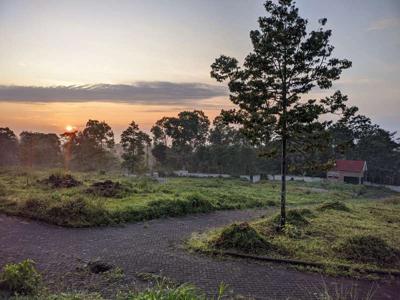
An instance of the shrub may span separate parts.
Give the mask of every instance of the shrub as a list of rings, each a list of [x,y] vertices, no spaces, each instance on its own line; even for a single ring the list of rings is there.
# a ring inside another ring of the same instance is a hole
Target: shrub
[[[212,242],[216,248],[227,249],[235,249],[247,253],[257,253],[270,251],[274,248],[273,245],[266,240],[252,227],[246,222],[239,224],[233,224],[223,230],[219,236],[216,240]]]
[[[367,263],[373,263],[381,265],[386,265],[400,262],[400,254],[398,250],[391,247],[383,240],[381,238],[369,235],[359,235],[347,238],[344,242],[340,244],[338,248],[339,252],[344,258],[352,260],[356,262]]]
[[[0,276],[0,281],[1,285],[11,292],[26,295],[32,295],[36,294],[39,290],[42,281],[41,276],[36,270],[34,266],[35,265],[34,261],[28,259],[16,264],[7,264],[4,268],[2,273]]]
[[[349,212],[350,210],[350,208],[344,203],[340,201],[330,201],[322,204],[316,209],[320,211],[333,210]]]

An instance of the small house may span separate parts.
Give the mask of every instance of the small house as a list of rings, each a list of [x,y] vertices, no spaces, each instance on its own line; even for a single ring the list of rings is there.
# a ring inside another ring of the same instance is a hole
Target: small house
[[[348,183],[355,184],[363,184],[364,179],[367,169],[367,165],[366,161],[362,160],[336,160],[333,169],[327,172],[327,179],[331,181]]]

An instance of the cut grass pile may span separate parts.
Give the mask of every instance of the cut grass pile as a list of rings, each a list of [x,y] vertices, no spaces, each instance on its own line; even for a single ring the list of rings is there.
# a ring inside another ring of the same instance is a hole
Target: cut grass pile
[[[398,264],[400,260],[400,251],[388,245],[386,241],[378,237],[371,235],[356,235],[348,238],[341,243],[338,248],[340,254],[347,259],[357,262],[364,263],[379,263],[380,265],[389,267],[393,264]]]
[[[283,231],[278,231],[279,215],[270,216],[252,222],[248,225],[257,235],[257,239],[268,241],[270,248],[259,248],[257,254],[274,258],[292,259],[315,263],[320,263],[326,266],[323,271],[333,274],[350,275],[360,275],[365,270],[375,270],[400,271],[400,201],[396,201],[393,196],[390,201],[380,200],[352,201],[345,203],[330,202],[299,209],[292,209],[287,212],[287,224]],[[238,252],[251,253],[248,249],[252,249],[253,239],[247,238],[249,245],[244,238],[240,244],[234,242],[236,237],[224,234],[232,230],[232,226],[213,230],[202,234],[194,234],[188,242],[188,246],[192,249],[207,252],[222,249],[216,246],[216,242],[224,237],[225,243]],[[272,248],[280,251],[268,251]]]
[[[344,202],[335,200],[337,201],[332,201],[326,202],[320,205],[317,209],[320,211],[332,210],[343,211],[349,212],[350,210],[349,208]]]
[[[125,177],[120,174],[79,173],[65,174],[58,170],[36,171],[16,168],[12,169],[0,169],[0,212],[32,218],[55,224],[74,227],[95,226],[145,220],[169,216],[179,216],[194,213],[231,209],[264,208],[277,205],[279,201],[279,183],[264,181],[257,184],[253,184],[237,179],[168,178],[166,183],[162,183],[146,178]],[[392,194],[389,191],[375,188],[333,184],[323,182],[315,183],[288,182],[287,203],[291,206],[304,206],[314,204],[320,204],[327,201],[343,201],[352,199],[356,201],[367,201],[370,195]],[[81,183],[70,185],[72,181]]]
[[[246,253],[266,253],[274,249],[273,245],[257,232],[257,230],[252,227],[246,222],[245,223],[233,224],[223,230],[219,236],[214,242],[214,247],[227,250],[232,249],[239,250]]]

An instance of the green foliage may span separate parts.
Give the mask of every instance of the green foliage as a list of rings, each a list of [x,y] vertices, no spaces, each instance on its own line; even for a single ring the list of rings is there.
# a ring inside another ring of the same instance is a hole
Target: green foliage
[[[83,184],[70,188],[50,189],[45,185],[37,183],[36,178],[48,178],[50,174],[58,174],[54,171],[35,171],[27,173],[20,169],[15,169],[0,172],[0,185],[5,187],[0,198],[0,212],[23,216],[65,226],[84,227],[146,220],[166,216],[177,216],[193,213],[229,209],[264,208],[271,206],[275,206],[279,198],[279,192],[274,181],[263,181],[255,185],[235,179],[168,178],[166,183],[161,183],[146,177],[140,178],[126,177],[110,172],[104,175],[97,173],[72,173],[72,177]],[[323,202],[340,200],[350,204],[356,201],[368,201],[369,197],[378,197],[395,194],[377,188],[369,187],[366,193],[359,197],[355,197],[358,188],[352,185],[288,182],[287,203],[292,206],[318,204]],[[114,183],[118,183],[118,193],[113,187],[108,195],[108,188],[105,189],[107,196],[101,192],[87,192],[95,182],[105,183],[109,180]],[[308,190],[324,188],[324,193],[305,193],[305,186]],[[389,221],[396,222],[395,217],[391,217]]]
[[[27,295],[33,295],[38,292],[42,282],[41,276],[36,270],[34,261],[28,259],[16,264],[11,263],[4,266],[3,272],[0,275],[0,285],[4,287],[8,290],[13,293]]]
[[[197,193],[192,193],[183,198],[168,198],[160,200],[152,200],[148,202],[149,212],[153,218],[164,216],[175,216],[184,215],[189,213],[204,212],[215,210],[215,206],[211,202],[201,195]]]
[[[217,239],[212,242],[215,247],[221,249],[232,249],[247,253],[267,253],[276,248],[258,233],[256,229],[255,229],[245,222],[246,223],[233,224],[223,230],[220,234]]]
[[[227,286],[223,284],[220,284],[216,298],[211,297],[207,297],[203,292],[191,284],[187,284],[177,285],[163,281],[158,283],[154,288],[150,288],[143,292],[135,293],[121,294],[116,300],[214,300],[212,299],[219,300],[223,298],[227,288]]]
[[[316,209],[320,211],[333,210],[349,212],[350,210],[350,208],[344,203],[340,201],[330,201],[322,204]]]
[[[96,226],[110,224],[112,220],[109,214],[104,207],[101,202],[94,203],[94,202],[78,196],[75,198],[67,198],[57,202],[51,201],[47,201],[44,199],[32,198],[28,198],[19,214],[41,220],[51,223],[64,226],[75,227]]]
[[[340,254],[345,258],[356,262],[365,263],[373,263],[379,265],[386,266],[391,264],[400,262],[400,251],[391,247],[382,239],[378,237],[370,235],[354,235],[356,236],[349,237],[338,246],[338,250]]]

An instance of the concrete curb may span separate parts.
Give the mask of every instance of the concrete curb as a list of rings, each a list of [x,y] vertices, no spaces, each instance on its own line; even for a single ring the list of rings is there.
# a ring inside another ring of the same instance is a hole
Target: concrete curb
[[[261,261],[265,261],[277,263],[297,265],[322,268],[326,267],[327,265],[322,263],[302,261],[300,260],[287,259],[275,258],[264,256],[253,255],[230,251],[211,251],[216,255],[223,255],[242,258],[251,259]],[[340,264],[342,265],[337,265],[340,269],[349,270],[351,269],[357,271],[364,273],[364,272],[377,274],[382,275],[390,275],[400,277],[400,271],[389,271],[374,269],[369,269],[353,268],[348,265]]]

